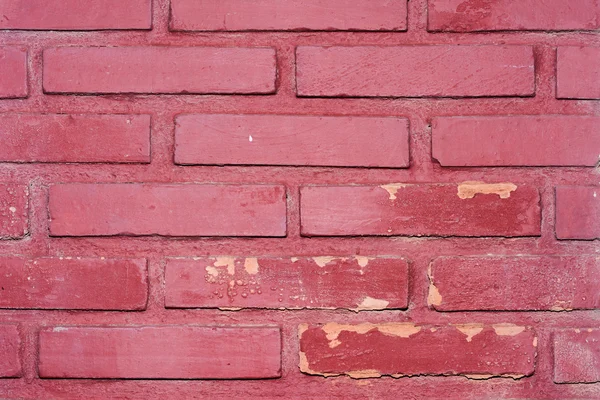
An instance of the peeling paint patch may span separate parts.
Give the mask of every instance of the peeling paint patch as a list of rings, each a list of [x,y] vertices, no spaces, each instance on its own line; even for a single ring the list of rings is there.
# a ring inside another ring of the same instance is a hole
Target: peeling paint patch
[[[365,370],[350,371],[345,374],[354,379],[376,378],[378,378],[382,376],[382,375],[379,371],[372,369],[367,369]]]
[[[436,306],[441,304],[442,302],[442,297],[439,291],[435,285],[431,282],[430,281],[428,296],[427,301],[429,306]]]
[[[319,257],[313,257],[314,262],[320,267],[324,267],[328,264],[336,259],[338,257],[326,256],[321,256]]]
[[[339,334],[343,331],[350,332],[354,332],[360,334],[365,334],[372,330],[376,329],[381,333],[385,335],[406,338],[419,332],[422,328],[410,323],[386,323],[378,324],[366,323],[354,325],[331,323],[326,323],[321,329],[325,332],[326,336],[329,341],[329,347],[334,348],[340,345],[341,343],[338,339]]]
[[[235,273],[235,259],[236,258],[232,257],[222,256],[224,257],[216,257],[216,260],[213,265],[216,267],[227,267],[227,271],[229,275],[234,275]]]
[[[524,326],[519,326],[512,324],[497,324],[492,326],[496,334],[502,336],[513,336],[517,335],[522,332],[526,329]]]
[[[489,184],[479,181],[467,181],[458,185],[458,197],[462,199],[469,199],[474,198],[476,194],[497,194],[501,199],[510,198],[510,193],[516,190],[517,186],[512,183],[499,183]]]
[[[299,259],[298,257],[291,257],[290,259],[292,263],[295,263],[300,260]]]
[[[247,273],[251,275],[255,275],[257,274],[259,270],[259,266],[257,258],[246,258],[244,263],[244,267]]]
[[[385,309],[389,305],[389,301],[374,298],[367,296],[363,299],[363,301],[358,305],[357,309],[358,311],[365,310],[381,310]]]
[[[380,187],[388,192],[390,201],[391,200],[396,200],[397,198],[396,194],[400,188],[406,187],[406,184],[396,183],[390,183],[392,184],[381,185]]]
[[[484,328],[485,327],[481,324],[466,324],[462,325],[455,325],[455,326],[459,331],[467,336],[467,339],[466,337],[467,342],[471,342],[473,337],[482,332]]]
[[[218,269],[212,266],[206,266],[205,269],[208,274],[209,275],[213,277],[217,277],[219,274]]]
[[[374,260],[374,258],[372,257],[358,256],[356,256],[354,257],[360,267],[363,268],[367,266],[370,260]]]

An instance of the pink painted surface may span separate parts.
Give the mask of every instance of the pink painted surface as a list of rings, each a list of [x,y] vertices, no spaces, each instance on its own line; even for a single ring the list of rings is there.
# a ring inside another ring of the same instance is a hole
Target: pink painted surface
[[[559,239],[596,239],[600,238],[600,187],[596,186],[560,186],[556,188],[556,237]]]

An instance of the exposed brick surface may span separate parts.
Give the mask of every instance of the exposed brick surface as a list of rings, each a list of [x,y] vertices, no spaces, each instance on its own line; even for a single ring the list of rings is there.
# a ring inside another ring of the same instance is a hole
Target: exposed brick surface
[[[539,195],[537,189],[528,185],[520,186],[510,183],[488,184],[480,182],[466,182],[458,185],[449,184],[415,185],[393,184],[377,186],[309,186],[301,188],[302,233],[308,236],[389,235],[430,236],[535,236],[540,234],[540,218]]]
[[[236,31],[259,30],[323,30],[347,30],[370,31],[387,30],[391,31],[406,30],[407,16],[407,0],[355,0],[350,4],[343,0],[258,0],[248,1],[226,0],[215,1],[211,0],[171,0],[171,30],[182,31]]]
[[[574,1],[552,0],[468,0],[428,0],[428,30],[435,31],[468,32],[477,31],[492,31],[507,30],[511,31],[526,30],[543,30],[550,31],[573,30],[594,30],[600,28],[600,22],[598,18],[600,14],[600,6],[597,0],[580,0]]]
[[[275,88],[275,50],[268,48],[149,47],[64,47],[44,50],[44,90],[49,93],[241,93],[272,93]]]
[[[2,114],[0,118],[0,138],[3,144],[0,148],[0,160],[12,162],[150,162],[150,116],[146,115],[62,115],[20,114]]]
[[[41,377],[66,378],[165,378],[187,379],[208,378],[216,379],[247,378],[272,378],[280,376],[280,330],[275,327],[203,327],[197,326],[157,327],[54,327],[40,331],[39,373]]]
[[[56,236],[154,235],[175,236],[284,236],[286,231],[285,200],[285,189],[281,186],[257,185],[178,185],[126,184],[66,184],[51,186],[50,191],[50,234]]]
[[[27,72],[27,51],[22,48],[8,47],[0,47],[0,98],[22,98],[27,97],[28,93]]]
[[[435,259],[432,264],[430,274],[429,305],[440,311],[479,310],[546,310],[559,311],[577,309],[593,309],[600,308],[600,256],[519,256],[517,257],[443,257]]]
[[[408,121],[402,118],[321,117],[309,116],[243,115],[186,115],[177,117],[176,136],[175,161],[180,164],[200,164],[285,165],[346,166],[380,167],[405,167],[409,165]]]
[[[95,0],[91,1],[71,0],[0,0],[0,29],[49,30],[92,30],[115,29],[151,29],[151,0]]]
[[[467,324],[451,326],[419,326],[409,323],[393,323],[347,325],[332,322],[321,326],[303,325],[299,327],[300,345],[300,369],[307,374],[332,375],[345,374],[356,378],[377,377],[383,375],[401,376],[422,375],[497,375],[526,376],[533,373],[536,354],[536,335],[531,329],[523,326],[509,325],[484,326],[483,324]]]
[[[591,383],[600,382],[600,329],[580,328],[573,329],[555,332],[553,337],[554,365],[554,382],[559,383]]]
[[[556,89],[558,98],[583,99],[600,99],[600,47],[559,47],[557,50],[557,80]]]
[[[560,239],[596,239],[600,238],[600,187],[596,186],[560,186],[556,188],[556,237]]]
[[[600,118],[585,116],[494,116],[492,117],[445,117],[435,118],[432,123],[432,156],[444,166],[595,166],[598,161],[600,146]]]
[[[171,259],[167,262],[165,279],[167,307],[213,307],[290,308],[346,308],[356,310],[375,310],[407,307],[408,277],[408,266],[405,260],[398,258],[380,258],[363,256],[347,257],[326,256],[277,258],[257,257],[238,257],[223,256],[200,259]]]
[[[534,61],[532,48],[528,46],[413,46],[391,47],[315,47],[301,46],[296,49],[297,94],[301,96],[354,97],[471,97],[494,96],[528,96],[534,94]]]
[[[75,258],[42,258],[28,259],[21,257],[0,257],[0,275],[2,279],[2,289],[0,293],[0,308],[67,309],[128,310],[141,310],[146,307],[147,295],[147,283],[146,260]]]

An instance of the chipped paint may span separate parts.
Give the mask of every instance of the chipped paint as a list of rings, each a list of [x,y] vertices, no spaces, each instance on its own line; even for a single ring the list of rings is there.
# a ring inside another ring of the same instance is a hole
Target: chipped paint
[[[356,256],[354,257],[360,267],[363,268],[367,266],[369,262],[370,261],[376,259],[372,257],[358,256]]]
[[[212,266],[206,266],[205,269],[209,276],[216,277],[220,274],[219,273],[218,269]]]
[[[257,258],[246,258],[244,263],[244,267],[247,273],[251,275],[256,275],[259,271],[259,266]]]
[[[400,188],[403,188],[407,186],[406,184],[396,183],[390,183],[392,184],[381,185],[380,187],[388,192],[390,201],[391,200],[396,200],[397,198],[396,194]]]
[[[300,260],[299,259],[298,257],[291,257],[290,259],[292,263],[295,263]]]
[[[534,347],[537,347],[538,341],[537,337],[534,337],[533,339],[533,343],[532,343]]]
[[[381,324],[378,324],[377,327],[378,330],[385,335],[390,336],[394,336],[398,337],[407,338],[419,332],[422,328],[411,323],[385,323]]]
[[[331,323],[326,323],[321,329],[325,332],[326,336],[329,341],[329,347],[334,348],[340,345],[341,343],[338,339],[339,334],[343,331],[350,332],[354,332],[360,334],[365,334],[375,329],[385,335],[406,338],[419,332],[422,328],[410,323],[385,323],[379,324],[365,323],[354,325]]]
[[[235,273],[235,257],[224,256],[222,257],[216,257],[216,261],[212,264],[216,267],[227,267],[227,271],[229,275],[234,275]]]
[[[358,311],[365,310],[381,310],[385,309],[389,305],[389,301],[374,298],[367,296],[366,296],[358,306],[357,309]]]
[[[374,369],[367,369],[365,370],[360,370],[345,372],[347,373],[345,374],[354,379],[376,378],[378,378],[382,376],[382,374],[378,371]]]
[[[473,337],[482,332],[484,328],[483,324],[464,324],[460,325],[454,325],[459,331],[467,336],[467,339],[466,337],[467,342],[471,342]]]
[[[338,257],[326,256],[322,256],[318,257],[314,257],[312,258],[316,264],[320,267],[324,267],[328,264],[336,259]]]
[[[519,326],[512,324],[507,324],[509,323],[505,324],[500,324],[492,325],[493,328],[496,334],[500,336],[514,336],[519,334],[527,328],[523,326]]]
[[[517,189],[516,185],[512,183],[499,183],[489,184],[479,181],[467,181],[458,185],[458,197],[462,199],[469,199],[474,198],[476,194],[497,194],[502,199],[509,198],[511,193]]]

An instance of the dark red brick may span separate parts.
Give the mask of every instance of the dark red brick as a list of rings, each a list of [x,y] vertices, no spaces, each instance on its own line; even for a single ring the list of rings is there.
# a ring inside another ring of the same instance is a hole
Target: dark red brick
[[[531,96],[534,92],[534,68],[533,49],[529,46],[439,46],[357,47],[317,47],[301,46],[296,49],[296,70],[297,92],[299,96],[354,97],[375,97],[382,96],[405,97],[470,97],[493,96]]]
[[[341,30],[364,31],[387,31],[406,30],[407,16],[407,0],[354,0],[350,3],[343,0],[255,0],[248,2],[232,0],[171,0],[171,30],[182,31],[253,31],[278,30],[282,31],[293,30],[297,31],[310,30],[328,31]]]
[[[404,235],[413,236],[539,236],[541,219],[538,190],[534,187],[509,183],[487,184],[480,182],[465,182],[458,184],[393,184],[378,186],[307,186],[301,188],[301,229],[304,236]]]
[[[20,377],[22,373],[20,350],[21,342],[18,330],[16,325],[0,325],[0,377]]]
[[[15,238],[21,238],[28,233],[28,190],[26,186],[13,184],[0,184],[0,239]]]
[[[28,96],[27,51],[21,48],[7,47],[0,47],[0,98],[24,98]]]
[[[444,166],[596,166],[600,152],[600,118],[589,116],[512,116],[442,117],[434,118],[432,124],[432,155]]]
[[[558,331],[553,334],[554,376],[554,383],[593,383],[600,382],[600,329],[581,328],[577,329]]]
[[[559,47],[557,50],[557,65],[556,69],[557,73],[556,82],[557,98],[588,99],[600,99],[600,47]],[[593,132],[597,134],[600,128],[596,125]]]
[[[575,1],[551,0],[428,0],[428,30],[433,31],[441,31],[460,32],[514,30],[541,30],[550,31],[573,30],[593,30],[599,28],[600,3],[595,0],[579,0]]]
[[[440,257],[433,261],[430,272],[429,305],[439,311],[459,311],[482,310],[494,311],[515,310],[552,310],[557,311],[579,309],[600,309],[600,256],[483,256],[481,257]]]
[[[558,239],[596,239],[600,238],[600,187],[592,186],[560,186],[556,188],[556,235]]]
[[[349,117],[303,116],[258,115],[213,115],[184,115],[176,118],[176,136],[175,161],[180,164],[257,165],[360,166],[369,167],[409,167],[409,141],[408,120],[401,118]]]
[[[150,162],[150,115],[77,115],[1,114],[0,119],[0,138],[3,144],[0,148],[0,160],[12,162],[126,162]]]
[[[39,376],[44,378],[117,378],[178,379],[192,379],[207,378],[211,379],[272,378],[281,376],[281,340],[279,327],[170,326],[125,327],[56,327],[41,330],[39,338]]]
[[[146,261],[142,259],[66,258],[39,258],[13,257],[0,257],[0,277],[2,277],[2,289],[0,293],[0,308],[51,309],[133,310],[143,310],[146,306],[148,287],[146,265]]]
[[[157,235],[172,236],[286,236],[286,192],[284,186],[260,185],[130,184],[61,184],[51,186],[49,198],[50,219],[50,235],[55,236]]]
[[[91,1],[73,0],[0,0],[0,29],[47,30],[92,30],[115,29],[150,29],[152,24],[151,19],[151,0],[95,0]]]
[[[46,93],[183,93],[208,94],[212,93],[233,94],[273,93],[275,89],[276,67],[275,50],[271,48],[226,48],[204,47],[64,47],[44,50],[43,86]]]
[[[536,355],[537,338],[531,328],[507,324],[487,326],[476,324],[449,326],[416,326],[410,323],[391,323],[349,325],[330,323],[320,326],[299,325],[300,351],[300,368],[303,373],[328,376],[345,374],[357,378],[378,377],[384,375],[400,376],[427,375],[509,376],[519,377],[533,374]]]
[[[219,307],[264,308],[344,308],[356,310],[372,310],[402,308],[408,307],[408,263],[401,258],[382,258],[358,256],[350,257],[308,257],[279,258],[267,257],[212,257],[188,259],[169,259],[165,268],[166,307],[190,307],[213,308]]]

